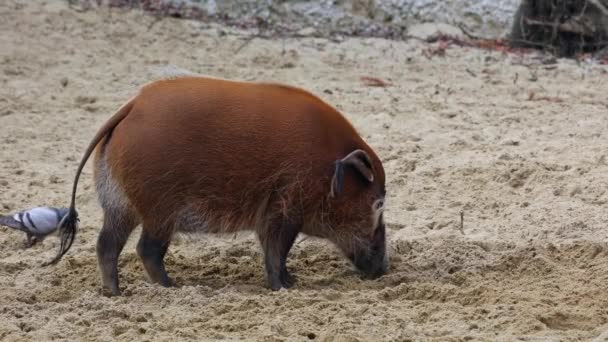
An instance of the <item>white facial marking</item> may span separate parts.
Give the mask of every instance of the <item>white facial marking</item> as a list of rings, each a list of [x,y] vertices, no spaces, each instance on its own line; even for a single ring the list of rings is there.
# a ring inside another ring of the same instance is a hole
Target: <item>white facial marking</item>
[[[384,210],[385,204],[385,200],[386,199],[382,198],[375,201],[374,202],[372,206],[372,210],[373,216],[374,227],[379,227],[377,226],[381,223],[379,221],[380,217]]]

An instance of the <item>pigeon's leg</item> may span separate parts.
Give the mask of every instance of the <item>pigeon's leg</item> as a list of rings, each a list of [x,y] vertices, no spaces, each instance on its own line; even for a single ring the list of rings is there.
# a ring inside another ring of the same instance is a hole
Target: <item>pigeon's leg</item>
[[[34,246],[43,242],[46,237],[45,235],[38,235],[26,232],[26,240],[24,243],[25,248],[30,248]]]
[[[36,243],[37,242],[35,236],[32,234],[28,232],[26,232],[26,240],[24,243],[24,248],[29,248],[33,247]]]
[[[35,241],[34,244],[40,244],[46,239],[47,235],[35,235],[34,237]]]

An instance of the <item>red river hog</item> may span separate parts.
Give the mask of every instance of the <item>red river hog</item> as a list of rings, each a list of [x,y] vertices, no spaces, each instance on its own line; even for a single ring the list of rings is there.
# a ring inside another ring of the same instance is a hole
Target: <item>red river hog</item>
[[[291,287],[295,280],[286,269],[286,257],[299,233],[326,239],[335,244],[366,278],[375,279],[387,272],[386,236],[383,215],[385,193],[385,172],[379,158],[342,114],[316,96],[302,89],[280,84],[245,82],[195,76],[178,77],[147,83],[101,127],[86,150],[75,175],[69,212],[60,223],[61,246],[56,257],[45,265],[56,264],[70,248],[75,238],[79,219],[75,206],[76,191],[79,177],[89,157],[94,152],[94,180],[104,217],[96,248],[104,293],[120,296],[117,259],[135,226],[142,224],[142,231],[136,250],[151,281],[166,286],[172,285],[163,261],[173,235],[177,233],[233,233],[243,230],[255,230],[263,250],[268,286],[274,290]]]

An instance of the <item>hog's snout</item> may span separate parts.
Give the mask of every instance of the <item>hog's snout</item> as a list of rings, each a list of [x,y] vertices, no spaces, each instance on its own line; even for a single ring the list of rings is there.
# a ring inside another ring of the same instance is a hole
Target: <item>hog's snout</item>
[[[354,252],[351,258],[353,263],[359,271],[363,274],[364,278],[375,279],[387,273],[388,265],[388,260],[386,252],[386,236],[384,224],[383,224],[376,229],[373,238],[367,246],[363,246],[358,250]]]

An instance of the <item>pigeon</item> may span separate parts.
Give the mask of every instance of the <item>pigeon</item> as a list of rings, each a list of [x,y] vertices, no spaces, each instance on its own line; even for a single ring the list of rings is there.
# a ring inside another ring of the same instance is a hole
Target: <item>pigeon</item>
[[[69,212],[69,209],[64,208],[42,207],[38,207],[23,211],[10,215],[0,216],[0,226],[4,226],[25,232],[27,239],[24,247],[29,248],[42,241],[49,235],[55,232],[64,216]]]

